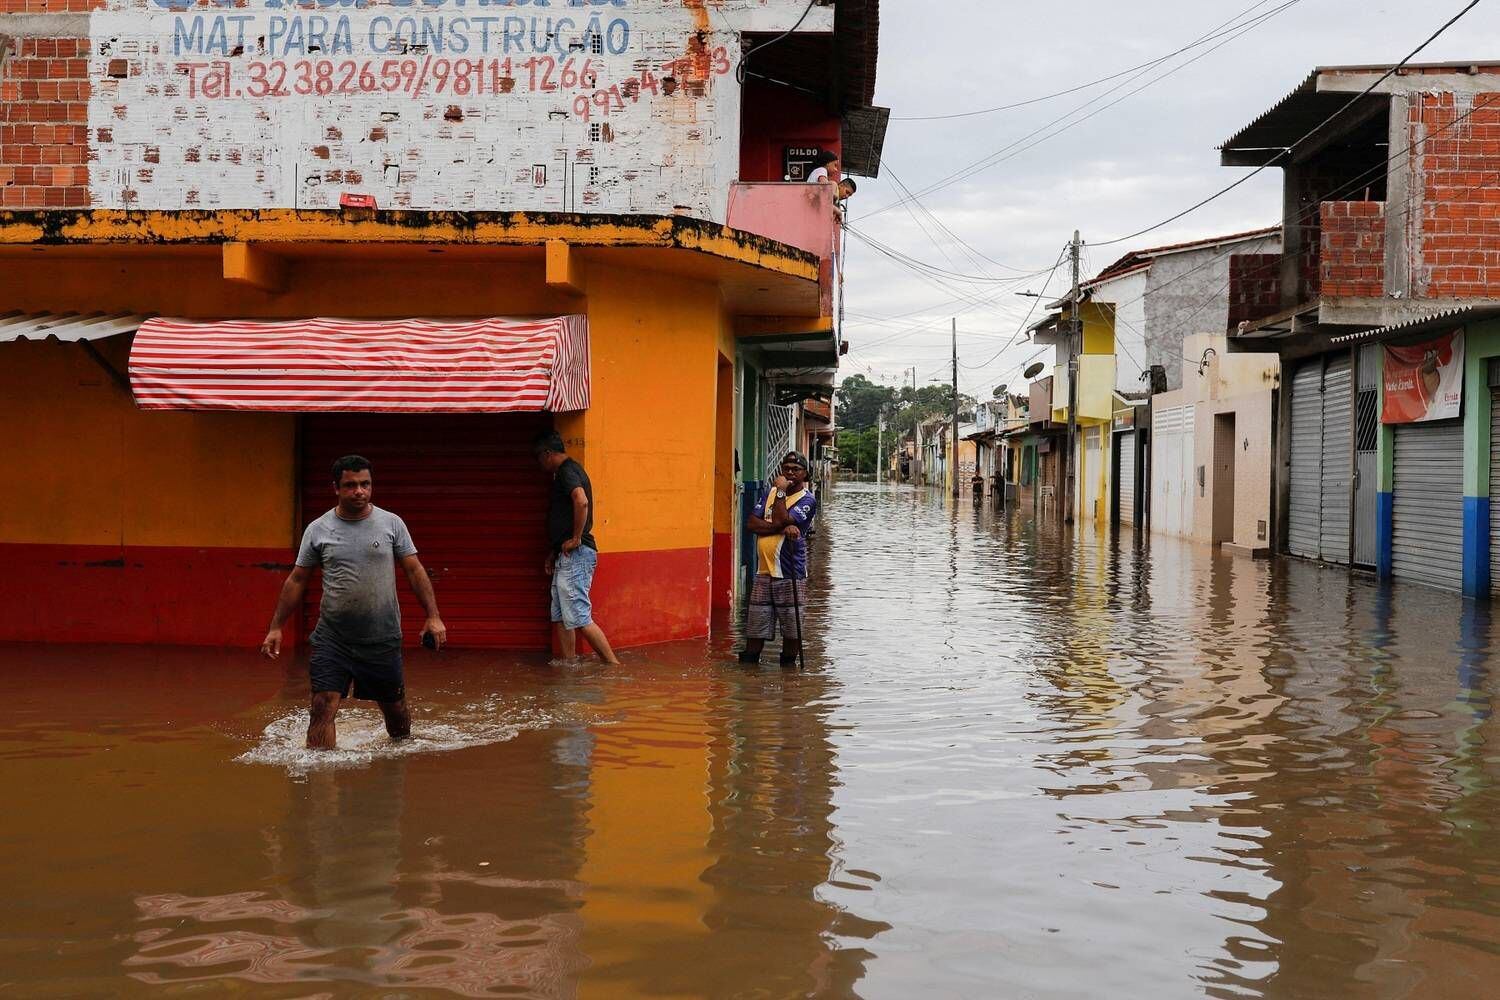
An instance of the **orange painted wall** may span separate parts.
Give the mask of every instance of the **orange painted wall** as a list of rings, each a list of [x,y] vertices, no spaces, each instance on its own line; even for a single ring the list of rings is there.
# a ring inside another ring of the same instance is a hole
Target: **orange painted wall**
[[[715,522],[729,516],[718,498],[719,353],[733,335],[715,284],[644,269],[590,267],[586,298],[547,287],[541,262],[488,263],[464,260],[311,258],[294,260],[289,291],[273,295],[224,282],[218,251],[162,257],[121,256],[10,262],[0,270],[0,302],[26,311],[129,311],[195,317],[541,315],[587,310],[591,324],[592,409],[558,416],[557,425],[594,480],[601,562],[594,602],[602,625],[624,645],[708,634]],[[0,506],[0,544],[235,547],[289,553],[294,539],[295,418],[287,414],[143,413],[75,344],[0,343],[0,411],[12,441],[0,481],[8,502]],[[101,344],[122,371],[127,367],[128,337]],[[157,630],[149,641],[174,641]]]
[[[6,429],[5,461],[0,464],[0,541],[14,543],[163,546],[289,547],[294,509],[294,417],[274,414],[145,413],[76,345],[47,342],[0,343],[0,425]],[[129,337],[116,337],[95,345],[123,371]]]

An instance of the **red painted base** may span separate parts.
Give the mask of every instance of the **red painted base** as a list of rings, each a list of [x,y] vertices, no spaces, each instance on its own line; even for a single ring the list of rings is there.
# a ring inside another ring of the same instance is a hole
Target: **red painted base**
[[[254,648],[260,641],[292,557],[291,550],[49,545],[0,543],[0,558],[8,571],[0,575],[0,641],[96,643],[137,643]],[[711,550],[700,548],[601,554],[593,588],[595,618],[618,649],[709,634]],[[536,608],[537,620],[545,622],[548,610],[544,603]],[[288,645],[294,643],[298,629],[287,628]]]
[[[292,552],[286,549],[91,546],[0,543],[0,558],[7,571],[0,575],[0,641],[142,643],[255,648],[263,637],[280,586],[290,568]]]
[[[703,637],[709,634],[711,552],[708,548],[601,553],[591,593],[595,619],[616,649],[672,640]]]

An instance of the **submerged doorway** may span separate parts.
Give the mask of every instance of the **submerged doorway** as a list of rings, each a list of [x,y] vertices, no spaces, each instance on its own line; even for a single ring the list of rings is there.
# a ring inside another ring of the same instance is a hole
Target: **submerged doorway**
[[[543,650],[550,648],[548,581],[542,570],[546,554],[544,523],[548,481],[531,454],[532,438],[553,425],[549,414],[308,414],[301,419],[300,521],[297,532],[334,505],[329,469],[335,458],[360,453],[372,463],[373,502],[405,520],[432,583],[453,647]],[[403,633],[407,645],[417,645],[425,616],[398,570]],[[315,624],[321,587],[315,575],[304,602],[304,636]]]
[[[1215,414],[1213,457],[1212,543],[1217,544],[1234,542],[1235,499],[1235,456],[1237,440],[1235,413]]]

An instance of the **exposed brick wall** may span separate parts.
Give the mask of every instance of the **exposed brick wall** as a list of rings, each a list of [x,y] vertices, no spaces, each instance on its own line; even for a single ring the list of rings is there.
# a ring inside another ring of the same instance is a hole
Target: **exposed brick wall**
[[[1241,322],[1252,322],[1272,315],[1281,310],[1280,254],[1259,253],[1255,254],[1237,254],[1230,257],[1230,273],[1228,327],[1232,332]]]
[[[1385,292],[1385,225],[1386,203],[1378,201],[1342,202],[1334,201],[1320,205],[1320,262],[1321,294],[1326,297],[1382,297]]]
[[[0,34],[0,171],[0,208],[66,208],[87,206],[90,201],[88,185],[88,39],[79,38],[13,38]],[[0,10],[10,11],[20,6],[20,0],[0,0]],[[34,7],[41,6],[34,0],[25,0]]]
[[[1420,224],[1403,222],[1411,239],[1419,244],[1419,252],[1411,255],[1413,295],[1428,297],[1492,297],[1500,294],[1500,94],[1457,95],[1447,93],[1422,95],[1412,100],[1410,112],[1411,137],[1420,152],[1412,182],[1421,192]]]

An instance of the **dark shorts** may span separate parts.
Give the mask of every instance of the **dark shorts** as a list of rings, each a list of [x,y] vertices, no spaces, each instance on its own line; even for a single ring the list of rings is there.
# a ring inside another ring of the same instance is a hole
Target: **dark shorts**
[[[395,702],[404,699],[403,657],[400,650],[380,655],[355,655],[339,647],[326,644],[315,644],[310,661],[311,692],[334,691],[342,696],[379,702]]]

